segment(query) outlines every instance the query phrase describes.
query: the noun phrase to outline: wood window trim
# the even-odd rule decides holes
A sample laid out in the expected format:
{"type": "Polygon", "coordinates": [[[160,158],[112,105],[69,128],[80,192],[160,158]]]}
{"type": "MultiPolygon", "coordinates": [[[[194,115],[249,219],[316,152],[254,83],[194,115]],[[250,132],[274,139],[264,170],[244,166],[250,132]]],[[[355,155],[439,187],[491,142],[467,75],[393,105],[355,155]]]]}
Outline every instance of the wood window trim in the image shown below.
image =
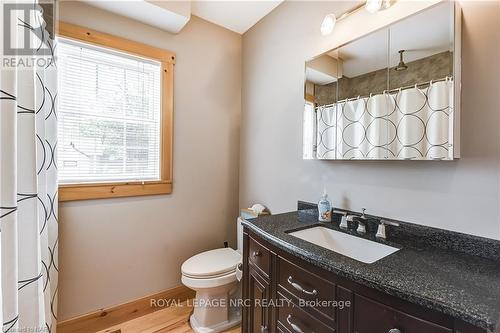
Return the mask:
{"type": "Polygon", "coordinates": [[[162,71],[161,120],[160,180],[156,181],[133,182],[66,184],[59,185],[59,202],[67,201],[123,197],[164,194],[172,193],[173,121],[173,79],[175,60],[175,53],[119,37],[60,21],[57,26],[57,35],[62,37],[92,44],[155,60],[160,62],[162,71]]]}

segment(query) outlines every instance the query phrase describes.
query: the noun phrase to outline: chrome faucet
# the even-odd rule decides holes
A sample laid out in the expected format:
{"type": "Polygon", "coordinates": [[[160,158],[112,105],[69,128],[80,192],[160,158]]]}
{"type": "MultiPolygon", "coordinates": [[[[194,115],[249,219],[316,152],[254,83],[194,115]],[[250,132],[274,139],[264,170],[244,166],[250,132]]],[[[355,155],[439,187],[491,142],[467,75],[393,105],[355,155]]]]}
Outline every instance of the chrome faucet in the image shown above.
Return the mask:
{"type": "Polygon", "coordinates": [[[347,215],[346,220],[350,222],[358,222],[357,233],[361,234],[365,234],[366,232],[366,227],[365,223],[367,219],[367,218],[365,215],[365,208],[362,208],[362,214],[361,216],[353,215],[347,215]]]}
{"type": "Polygon", "coordinates": [[[399,227],[399,223],[385,220],[380,220],[378,228],[376,235],[377,238],[386,239],[386,230],[385,226],[387,225],[399,227]]]}
{"type": "Polygon", "coordinates": [[[366,219],[365,212],[366,208],[362,208],[362,214],[359,218],[358,220],[358,224],[357,233],[361,234],[365,234],[366,232],[366,227],[365,222],[367,218],[366,219]]]}

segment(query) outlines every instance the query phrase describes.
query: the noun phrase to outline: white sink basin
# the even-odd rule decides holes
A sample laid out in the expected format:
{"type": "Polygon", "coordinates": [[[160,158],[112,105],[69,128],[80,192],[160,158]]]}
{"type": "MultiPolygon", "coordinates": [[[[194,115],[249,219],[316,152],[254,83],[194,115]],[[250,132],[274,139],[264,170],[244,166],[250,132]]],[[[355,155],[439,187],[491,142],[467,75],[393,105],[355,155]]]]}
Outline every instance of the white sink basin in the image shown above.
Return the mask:
{"type": "Polygon", "coordinates": [[[320,226],[289,233],[291,235],[309,242],[362,262],[370,264],[375,262],[399,250],[399,249],[372,241],[364,239],[323,227],[320,226]]]}

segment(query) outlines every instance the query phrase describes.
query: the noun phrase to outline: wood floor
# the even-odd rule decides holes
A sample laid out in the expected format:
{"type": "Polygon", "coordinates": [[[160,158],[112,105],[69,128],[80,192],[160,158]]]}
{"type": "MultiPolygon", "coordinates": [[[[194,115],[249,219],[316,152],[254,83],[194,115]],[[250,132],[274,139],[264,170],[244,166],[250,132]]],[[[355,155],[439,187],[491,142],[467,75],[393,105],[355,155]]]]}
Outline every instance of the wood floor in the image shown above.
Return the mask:
{"type": "MultiPolygon", "coordinates": [[[[116,325],[95,333],[191,333],[193,332],[189,324],[189,317],[193,310],[191,306],[184,303],[182,305],[174,306],[159,310],[141,317],[116,325]]],[[[240,333],[241,331],[240,326],[224,332],[227,333],[240,333]]]]}

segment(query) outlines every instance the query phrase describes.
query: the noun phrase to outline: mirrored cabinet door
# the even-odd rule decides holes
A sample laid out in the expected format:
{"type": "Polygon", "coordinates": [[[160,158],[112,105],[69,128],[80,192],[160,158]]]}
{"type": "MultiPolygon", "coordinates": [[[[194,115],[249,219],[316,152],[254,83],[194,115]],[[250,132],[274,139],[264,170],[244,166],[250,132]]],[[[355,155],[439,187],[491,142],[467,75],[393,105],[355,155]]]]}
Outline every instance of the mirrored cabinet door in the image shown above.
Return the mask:
{"type": "Polygon", "coordinates": [[[446,2],[390,26],[390,49],[389,94],[396,104],[395,112],[389,117],[389,121],[396,125],[396,139],[389,145],[390,157],[398,159],[453,159],[452,139],[453,135],[453,95],[454,89],[453,66],[454,36],[454,9],[453,2],[446,2]]]}
{"type": "Polygon", "coordinates": [[[338,140],[337,159],[387,159],[388,125],[385,118],[391,112],[392,106],[389,99],[383,96],[388,87],[388,54],[389,38],[388,29],[383,29],[339,48],[338,53],[343,67],[342,77],[338,79],[337,125],[338,129],[338,140]]]}
{"type": "Polygon", "coordinates": [[[342,66],[339,59],[338,50],[333,50],[306,63],[306,86],[312,93],[309,103],[305,106],[313,106],[314,114],[307,115],[307,119],[311,119],[312,125],[304,128],[304,133],[312,132],[313,142],[308,144],[309,147],[314,147],[310,158],[325,159],[336,159],[337,153],[338,132],[337,123],[338,112],[337,111],[338,80],[342,75],[342,66]]]}
{"type": "Polygon", "coordinates": [[[460,56],[454,40],[460,39],[457,10],[455,2],[443,2],[417,14],[325,53],[306,62],[305,76],[304,141],[304,158],[328,160],[451,160],[459,154],[454,144],[460,133],[457,118],[460,69],[460,56]]]}

